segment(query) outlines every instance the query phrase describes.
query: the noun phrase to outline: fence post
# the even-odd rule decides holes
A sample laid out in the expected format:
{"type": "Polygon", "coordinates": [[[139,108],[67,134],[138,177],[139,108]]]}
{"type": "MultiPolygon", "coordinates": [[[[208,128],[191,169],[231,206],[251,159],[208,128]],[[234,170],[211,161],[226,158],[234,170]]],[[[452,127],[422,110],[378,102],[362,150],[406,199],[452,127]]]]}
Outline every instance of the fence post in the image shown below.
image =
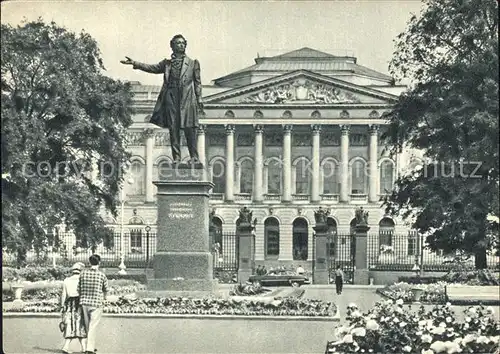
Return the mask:
{"type": "Polygon", "coordinates": [[[145,229],[146,233],[146,263],[145,268],[149,268],[149,245],[150,241],[149,239],[151,228],[148,224],[145,229]]]}
{"type": "Polygon", "coordinates": [[[236,243],[238,262],[238,272],[237,278],[238,282],[245,282],[253,273],[253,264],[255,253],[253,245],[253,231],[256,224],[256,219],[252,220],[252,212],[247,208],[245,207],[240,210],[240,218],[238,219],[236,237],[237,245],[236,243]]]}

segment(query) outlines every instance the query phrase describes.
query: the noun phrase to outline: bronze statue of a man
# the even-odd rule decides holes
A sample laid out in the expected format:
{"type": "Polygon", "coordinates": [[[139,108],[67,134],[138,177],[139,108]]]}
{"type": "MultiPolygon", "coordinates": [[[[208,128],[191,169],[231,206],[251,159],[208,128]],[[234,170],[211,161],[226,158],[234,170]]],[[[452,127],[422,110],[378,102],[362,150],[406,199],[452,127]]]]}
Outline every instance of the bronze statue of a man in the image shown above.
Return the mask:
{"type": "Polygon", "coordinates": [[[184,131],[191,159],[194,163],[199,161],[196,131],[199,124],[198,115],[203,110],[202,97],[202,88],[200,74],[200,65],[198,61],[189,58],[185,54],[187,42],[181,34],[174,36],[170,42],[172,52],[171,59],[165,59],[156,64],[146,64],[135,61],[128,57],[120,63],[130,65],[135,69],[156,74],[163,74],[163,84],[154,108],[150,122],[163,128],[168,128],[170,132],[170,142],[174,162],[181,162],[180,143],[180,130],[184,131]]]}

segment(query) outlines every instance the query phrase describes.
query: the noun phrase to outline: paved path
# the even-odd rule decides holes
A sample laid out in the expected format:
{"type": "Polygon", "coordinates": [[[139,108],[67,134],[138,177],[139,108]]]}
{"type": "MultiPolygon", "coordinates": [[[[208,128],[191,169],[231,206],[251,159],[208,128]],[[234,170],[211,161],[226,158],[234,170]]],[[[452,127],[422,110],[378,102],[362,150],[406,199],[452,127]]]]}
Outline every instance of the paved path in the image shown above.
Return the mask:
{"type": "MultiPolygon", "coordinates": [[[[334,339],[333,332],[339,322],[295,321],[207,319],[170,319],[166,318],[156,319],[133,318],[127,319],[122,318],[104,317],[100,326],[102,334],[98,340],[99,354],[124,353],[324,353],[326,341],[334,339]]],[[[5,353],[57,353],[62,344],[62,340],[58,327],[58,318],[15,318],[3,317],[3,347],[5,353]]],[[[373,289],[344,289],[343,295],[337,296],[333,288],[306,287],[305,297],[331,301],[339,305],[341,316],[349,302],[356,302],[363,311],[367,310],[380,298],[373,289]]],[[[77,342],[72,344],[72,350],[76,352],[80,349],[77,342]]]]}

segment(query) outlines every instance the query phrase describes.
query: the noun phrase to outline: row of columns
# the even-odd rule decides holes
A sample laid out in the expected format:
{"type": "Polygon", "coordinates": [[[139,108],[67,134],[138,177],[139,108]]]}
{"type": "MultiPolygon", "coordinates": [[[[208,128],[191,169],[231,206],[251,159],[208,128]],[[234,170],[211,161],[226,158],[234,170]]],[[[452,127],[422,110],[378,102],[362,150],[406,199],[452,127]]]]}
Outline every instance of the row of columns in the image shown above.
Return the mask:
{"type": "MultiPolygon", "coordinates": [[[[254,125],[254,177],[253,200],[258,202],[263,200],[263,125],[254,125]]],[[[292,171],[291,151],[292,147],[291,136],[293,125],[283,125],[283,159],[282,163],[283,179],[283,189],[281,201],[289,203],[292,199],[291,175],[292,171]]],[[[320,202],[320,141],[321,125],[312,125],[312,169],[311,202],[320,202]]],[[[341,181],[340,202],[349,202],[349,135],[350,125],[342,125],[340,146],[341,154],[341,181]]],[[[369,180],[369,202],[378,202],[377,189],[378,178],[377,169],[378,141],[378,125],[370,125],[369,154],[370,167],[369,180]]],[[[234,201],[234,185],[233,181],[234,171],[234,141],[235,125],[226,125],[226,155],[226,182],[225,201],[234,201]]],[[[205,164],[205,130],[202,126],[198,131],[198,149],[201,161],[205,164]]]]}
{"type": "MultiPolygon", "coordinates": [[[[254,125],[254,173],[253,200],[259,202],[263,200],[263,125],[254,125]]],[[[292,189],[291,182],[292,164],[291,157],[292,143],[291,136],[293,125],[283,125],[283,159],[282,163],[283,181],[282,202],[292,202],[292,189]]],[[[340,153],[340,180],[341,184],[340,197],[340,202],[349,202],[349,137],[350,125],[341,125],[340,153]]],[[[369,202],[378,202],[377,189],[378,178],[377,169],[378,147],[378,125],[369,125],[369,202]]],[[[234,201],[234,182],[233,184],[235,159],[234,152],[235,125],[225,125],[226,139],[225,153],[226,161],[226,180],[225,201],[234,201]]],[[[312,157],[311,202],[320,202],[320,143],[321,125],[312,125],[312,157]]],[[[153,180],[153,164],[154,130],[148,128],[145,132],[146,188],[146,202],[154,202],[153,184],[148,182],[153,180]]],[[[205,126],[200,126],[198,132],[197,147],[201,164],[206,165],[206,151],[205,126]]]]}

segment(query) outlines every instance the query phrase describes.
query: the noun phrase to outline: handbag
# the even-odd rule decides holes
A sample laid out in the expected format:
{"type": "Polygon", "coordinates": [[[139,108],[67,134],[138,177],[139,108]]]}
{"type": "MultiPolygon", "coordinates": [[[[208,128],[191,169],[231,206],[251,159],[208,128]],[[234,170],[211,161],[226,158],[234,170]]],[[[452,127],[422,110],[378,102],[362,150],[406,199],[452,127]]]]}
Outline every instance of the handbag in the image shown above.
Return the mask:
{"type": "Polygon", "coordinates": [[[59,330],[64,333],[66,329],[66,323],[63,321],[62,320],[59,324],[59,330]]]}

